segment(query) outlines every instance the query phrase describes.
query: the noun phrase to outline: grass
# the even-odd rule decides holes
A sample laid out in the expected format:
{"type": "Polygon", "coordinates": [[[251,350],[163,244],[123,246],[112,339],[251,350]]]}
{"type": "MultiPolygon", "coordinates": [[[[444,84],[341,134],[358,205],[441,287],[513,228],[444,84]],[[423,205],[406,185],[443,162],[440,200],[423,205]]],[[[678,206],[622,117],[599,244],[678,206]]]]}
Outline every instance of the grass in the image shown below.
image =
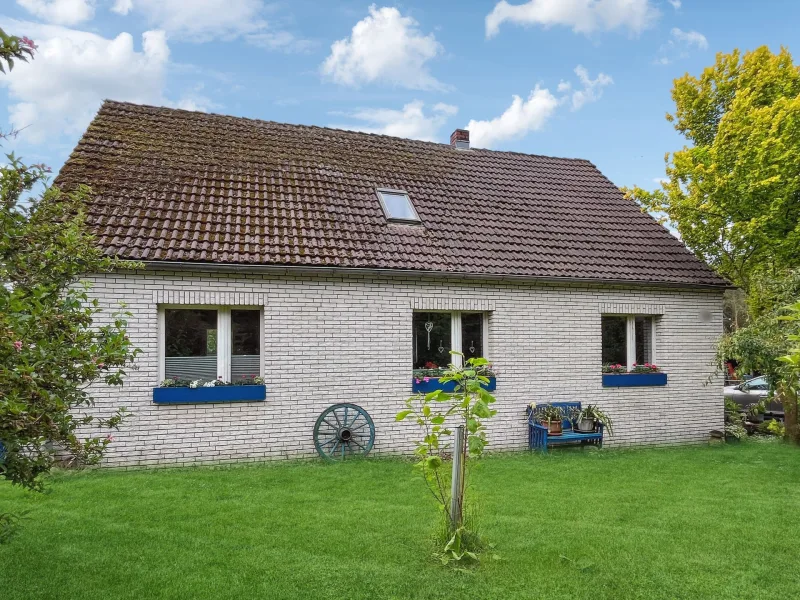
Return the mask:
{"type": "Polygon", "coordinates": [[[139,471],[62,472],[54,477],[48,494],[38,495],[0,484],[0,511],[29,511],[19,535],[0,547],[0,595],[3,599],[162,598],[477,598],[618,599],[795,598],[800,596],[800,553],[797,549],[800,526],[800,450],[778,443],[750,443],[735,446],[613,451],[554,451],[547,456],[523,454],[486,458],[473,473],[473,488],[482,512],[482,534],[495,544],[501,560],[487,560],[474,572],[460,573],[445,569],[430,559],[430,537],[439,517],[422,484],[407,462],[387,459],[335,464],[288,462],[260,466],[139,471]]]}

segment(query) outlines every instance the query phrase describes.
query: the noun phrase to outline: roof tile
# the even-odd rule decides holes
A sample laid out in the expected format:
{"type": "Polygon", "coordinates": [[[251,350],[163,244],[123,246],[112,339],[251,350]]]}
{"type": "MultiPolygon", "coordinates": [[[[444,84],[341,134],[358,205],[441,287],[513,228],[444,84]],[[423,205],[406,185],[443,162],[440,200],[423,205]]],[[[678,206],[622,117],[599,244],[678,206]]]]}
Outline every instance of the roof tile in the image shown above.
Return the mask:
{"type": "Polygon", "coordinates": [[[87,207],[88,223],[107,254],[156,261],[215,262],[268,265],[330,266],[575,279],[593,279],[719,286],[728,285],[653,219],[623,197],[620,191],[589,161],[474,149],[465,152],[446,145],[348,131],[286,124],[106,101],[60,172],[58,185],[90,184],[94,194],[87,207]],[[378,186],[407,190],[421,219],[422,227],[387,223],[375,194],[378,186]]]}

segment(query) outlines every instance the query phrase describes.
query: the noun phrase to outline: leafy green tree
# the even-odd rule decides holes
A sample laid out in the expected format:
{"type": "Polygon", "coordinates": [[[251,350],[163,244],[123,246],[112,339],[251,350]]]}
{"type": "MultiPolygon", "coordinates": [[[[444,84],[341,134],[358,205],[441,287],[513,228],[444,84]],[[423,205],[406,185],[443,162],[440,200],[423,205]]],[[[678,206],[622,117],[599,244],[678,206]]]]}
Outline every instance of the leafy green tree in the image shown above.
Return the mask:
{"type": "MultiPolygon", "coordinates": [[[[95,382],[121,386],[126,370],[137,354],[125,333],[125,314],[116,314],[111,322],[98,327],[94,320],[99,310],[96,300],[90,302],[82,275],[138,267],[103,255],[86,231],[83,207],[89,191],[85,186],[68,192],[47,186],[39,197],[24,197],[36,186],[46,182],[48,169],[42,165],[26,166],[11,154],[6,165],[0,169],[0,476],[16,484],[39,491],[42,487],[41,475],[50,471],[58,456],[77,465],[97,462],[112,438],[96,431],[119,426],[125,411],[120,409],[98,418],[86,414],[93,401],[86,387],[95,382]]],[[[17,38],[1,34],[0,60],[12,68],[13,60],[33,56],[34,43],[26,38],[17,38]]],[[[4,524],[12,523],[5,514],[4,524]]]]}
{"type": "Polygon", "coordinates": [[[759,272],[775,273],[800,264],[800,71],[786,48],[775,55],[765,46],[743,55],[737,50],[729,54],[718,54],[716,62],[698,77],[687,74],[675,81],[671,94],[677,109],[666,117],[689,142],[684,148],[666,156],[666,181],[660,190],[648,191],[638,187],[626,190],[628,196],[675,228],[686,245],[698,256],[738,286],[748,291],[753,274],[759,272]]]}
{"type": "Polygon", "coordinates": [[[122,385],[126,366],[132,362],[137,352],[131,345],[125,331],[126,322],[123,314],[115,315],[112,323],[97,327],[93,321],[99,310],[96,300],[90,302],[87,293],[88,285],[80,283],[81,275],[131,267],[103,255],[86,232],[82,205],[89,191],[85,188],[66,193],[54,187],[47,188],[41,196],[21,202],[21,195],[44,176],[42,167],[27,168],[13,158],[9,166],[0,169],[0,336],[0,443],[3,447],[0,463],[0,476],[32,489],[41,489],[40,475],[49,471],[56,459],[54,449],[76,464],[96,463],[111,440],[111,436],[80,438],[80,427],[114,428],[122,421],[121,410],[99,419],[82,414],[93,402],[86,387],[97,380],[113,385],[122,385]]]}
{"type": "Polygon", "coordinates": [[[729,359],[736,359],[739,373],[745,374],[757,372],[767,376],[770,383],[771,393],[783,404],[785,416],[785,438],[800,445],[800,429],[798,425],[798,395],[797,374],[785,357],[792,355],[792,348],[800,332],[800,319],[786,318],[794,314],[787,308],[800,303],[800,269],[793,269],[780,276],[759,276],[752,284],[759,289],[760,306],[752,310],[752,318],[747,326],[722,337],[717,350],[717,360],[720,367],[724,368],[724,362],[729,359]]]}
{"type": "MultiPolygon", "coordinates": [[[[443,563],[477,560],[477,553],[482,547],[473,522],[468,522],[471,517],[465,503],[470,461],[481,456],[487,443],[484,421],[497,414],[491,407],[496,398],[483,387],[489,382],[489,364],[486,358],[470,358],[463,367],[451,364],[439,379],[440,383],[455,382],[455,392],[449,393],[438,390],[424,395],[419,394],[406,400],[406,408],[396,415],[397,422],[412,418],[423,431],[423,439],[416,442],[415,454],[419,460],[416,465],[422,474],[429,490],[438,504],[444,518],[442,540],[443,550],[437,554],[443,563]],[[453,486],[451,477],[453,453],[457,446],[455,439],[459,427],[463,427],[464,437],[458,479],[460,485],[453,486]]],[[[451,350],[451,354],[461,354],[451,350]]]]}
{"type": "MultiPolygon", "coordinates": [[[[796,405],[800,391],[800,301],[785,308],[786,314],[780,317],[781,320],[790,323],[790,329],[792,333],[788,334],[789,348],[787,353],[778,358],[784,367],[784,373],[783,386],[787,393],[793,395],[796,405]]],[[[799,433],[795,431],[794,441],[797,441],[799,433]]]]}

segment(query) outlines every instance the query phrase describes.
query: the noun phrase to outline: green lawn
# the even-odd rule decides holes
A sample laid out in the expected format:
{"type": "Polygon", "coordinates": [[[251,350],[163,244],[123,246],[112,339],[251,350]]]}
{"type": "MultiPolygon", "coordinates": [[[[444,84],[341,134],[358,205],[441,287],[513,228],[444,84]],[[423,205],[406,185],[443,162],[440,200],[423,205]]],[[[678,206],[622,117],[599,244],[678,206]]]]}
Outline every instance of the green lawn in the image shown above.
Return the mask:
{"type": "Polygon", "coordinates": [[[22,532],[0,550],[0,598],[7,599],[296,598],[514,598],[615,599],[800,598],[800,451],[779,443],[749,443],[738,446],[616,451],[556,451],[547,456],[524,454],[486,458],[476,470],[472,482],[482,510],[482,530],[502,557],[466,574],[439,567],[429,557],[428,538],[438,516],[422,484],[406,461],[377,459],[351,463],[285,462],[262,466],[111,472],[63,473],[55,477],[45,496],[0,485],[0,510],[30,510],[22,532]]]}

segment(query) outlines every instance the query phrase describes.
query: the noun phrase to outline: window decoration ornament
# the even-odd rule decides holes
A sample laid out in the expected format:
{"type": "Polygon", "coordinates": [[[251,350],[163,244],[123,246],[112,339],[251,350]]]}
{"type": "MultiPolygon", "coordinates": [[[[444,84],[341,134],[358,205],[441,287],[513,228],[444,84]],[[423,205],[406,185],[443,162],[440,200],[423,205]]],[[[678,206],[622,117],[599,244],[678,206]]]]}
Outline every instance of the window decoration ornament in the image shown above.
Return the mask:
{"type": "Polygon", "coordinates": [[[440,339],[440,344],[438,348],[438,350],[439,354],[443,354],[445,351],[445,349],[443,345],[443,341],[441,340],[440,339]]]}
{"type": "Polygon", "coordinates": [[[475,348],[474,341],[471,341],[470,343],[469,350],[471,354],[475,354],[475,348]]]}
{"type": "Polygon", "coordinates": [[[427,349],[430,350],[430,334],[435,324],[431,321],[427,321],[424,326],[427,333],[427,349]]]}

